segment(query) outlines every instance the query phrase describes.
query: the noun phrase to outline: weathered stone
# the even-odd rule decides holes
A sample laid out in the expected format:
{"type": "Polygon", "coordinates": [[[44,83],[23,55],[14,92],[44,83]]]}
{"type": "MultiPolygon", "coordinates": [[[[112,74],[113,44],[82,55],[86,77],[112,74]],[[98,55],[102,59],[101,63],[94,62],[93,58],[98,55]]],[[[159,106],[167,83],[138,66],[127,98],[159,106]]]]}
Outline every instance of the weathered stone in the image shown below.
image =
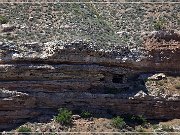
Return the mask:
{"type": "Polygon", "coordinates": [[[72,119],[75,120],[80,119],[82,117],[79,115],[72,115],[72,119]]]}
{"type": "Polygon", "coordinates": [[[154,74],[150,73],[152,74],[141,74],[138,78],[138,79],[143,80],[159,80],[166,79],[166,75],[164,73],[160,73],[154,74]]]}
{"type": "MultiPolygon", "coordinates": [[[[88,110],[94,113],[103,114],[110,112],[117,115],[124,114],[128,114],[143,115],[150,119],[165,119],[180,118],[180,95],[168,95],[162,94],[156,95],[148,92],[148,89],[142,80],[149,77],[154,80],[164,79],[166,77],[164,73],[174,72],[179,73],[178,61],[172,66],[169,62],[160,61],[158,66],[156,63],[156,57],[153,59],[145,58],[141,61],[137,62],[127,56],[127,60],[123,60],[123,57],[113,55],[109,55],[108,52],[103,51],[89,50],[89,46],[82,43],[73,43],[69,45],[61,45],[57,42],[53,42],[40,45],[37,43],[31,43],[20,45],[13,45],[13,43],[3,43],[0,47],[2,54],[0,57],[0,88],[2,89],[0,92],[0,128],[1,130],[9,128],[28,119],[32,119],[38,116],[43,116],[54,115],[53,110],[63,107],[66,107],[73,110],[88,110]],[[150,71],[154,71],[155,74],[149,74],[150,71]],[[159,71],[163,72],[160,74],[156,73],[159,71]],[[8,123],[14,123],[11,125],[8,123]]],[[[177,50],[176,55],[179,55],[177,50]]]]}
{"type": "Polygon", "coordinates": [[[2,24],[1,27],[2,27],[2,31],[5,32],[10,32],[14,30],[15,28],[15,26],[14,25],[6,24],[2,24]]]}
{"type": "Polygon", "coordinates": [[[162,73],[158,73],[160,74],[155,74],[150,77],[147,78],[150,80],[159,80],[166,79],[166,75],[162,73]]]}

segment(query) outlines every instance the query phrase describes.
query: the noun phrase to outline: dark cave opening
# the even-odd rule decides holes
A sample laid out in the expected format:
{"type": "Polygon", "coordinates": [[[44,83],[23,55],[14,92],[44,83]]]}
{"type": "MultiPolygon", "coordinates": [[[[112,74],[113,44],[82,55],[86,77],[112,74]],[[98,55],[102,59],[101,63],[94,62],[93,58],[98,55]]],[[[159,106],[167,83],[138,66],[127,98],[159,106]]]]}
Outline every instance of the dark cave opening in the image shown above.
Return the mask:
{"type": "Polygon", "coordinates": [[[124,81],[124,75],[114,75],[112,79],[112,82],[115,83],[123,83],[124,81]]]}

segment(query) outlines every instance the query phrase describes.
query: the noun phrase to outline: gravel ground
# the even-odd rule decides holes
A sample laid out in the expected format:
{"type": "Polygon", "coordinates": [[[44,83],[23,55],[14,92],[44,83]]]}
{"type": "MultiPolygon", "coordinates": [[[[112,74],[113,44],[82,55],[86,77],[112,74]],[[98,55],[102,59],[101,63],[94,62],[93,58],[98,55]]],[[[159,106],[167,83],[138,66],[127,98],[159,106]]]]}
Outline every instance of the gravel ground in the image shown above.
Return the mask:
{"type": "MultiPolygon", "coordinates": [[[[33,132],[37,132],[35,133],[46,132],[51,133],[51,134],[59,132],[82,132],[106,132],[135,132],[163,132],[167,134],[169,134],[166,132],[178,132],[180,131],[179,126],[180,128],[180,120],[178,119],[176,119],[164,122],[154,123],[149,123],[144,126],[140,125],[130,125],[132,126],[127,125],[122,129],[120,129],[113,127],[112,123],[112,119],[102,118],[93,118],[90,120],[81,118],[73,121],[73,125],[69,126],[64,126],[52,120],[46,123],[33,123],[29,122],[22,125],[19,127],[26,127],[32,130],[30,131],[33,132]]],[[[11,131],[18,134],[18,128],[14,130],[11,131]]]]}

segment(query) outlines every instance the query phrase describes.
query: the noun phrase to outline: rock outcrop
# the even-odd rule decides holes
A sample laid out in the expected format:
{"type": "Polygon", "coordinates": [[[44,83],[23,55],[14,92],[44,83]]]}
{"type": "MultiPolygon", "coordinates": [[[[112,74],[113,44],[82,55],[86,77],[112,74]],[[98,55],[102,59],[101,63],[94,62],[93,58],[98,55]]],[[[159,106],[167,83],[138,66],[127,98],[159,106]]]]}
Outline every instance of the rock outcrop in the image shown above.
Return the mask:
{"type": "MultiPolygon", "coordinates": [[[[179,73],[180,69],[178,63],[178,59],[176,59],[176,64],[172,65],[169,61],[164,65],[164,60],[158,61],[159,67],[156,63],[157,57],[153,57],[151,63],[153,65],[148,65],[149,58],[143,57],[138,61],[128,58],[125,61],[123,55],[113,55],[114,52],[97,51],[88,44],[81,41],[75,43],[60,45],[59,42],[51,42],[40,45],[37,43],[28,43],[24,45],[17,45],[10,43],[1,43],[0,79],[1,97],[0,102],[1,112],[0,127],[2,130],[13,127],[17,124],[39,116],[52,114],[52,111],[61,107],[66,107],[75,110],[89,110],[94,113],[100,113],[125,114],[132,114],[143,115],[150,119],[166,119],[179,118],[180,106],[180,97],[178,94],[174,95],[154,95],[149,92],[140,76],[141,74],[148,73],[151,71],[169,73],[174,72],[179,73]],[[118,56],[121,59],[117,59],[118,56]]],[[[177,57],[180,53],[175,53],[177,57]]]]}
{"type": "Polygon", "coordinates": [[[31,120],[38,120],[38,116],[52,116],[58,108],[65,107],[75,110],[87,110],[93,113],[104,115],[108,113],[117,115],[124,114],[130,114],[143,115],[149,119],[167,119],[180,118],[180,96],[178,90],[169,93],[165,91],[170,88],[160,90],[156,89],[156,84],[152,83],[152,87],[146,85],[147,80],[151,78],[151,81],[165,79],[170,75],[180,76],[180,52],[179,15],[179,3],[132,3],[115,3],[108,1],[105,3],[42,3],[9,3],[5,0],[4,3],[0,3],[0,83],[0,131],[11,129],[21,123],[31,120]],[[175,31],[166,31],[167,28],[177,30],[175,31]],[[161,28],[163,29],[159,31],[153,31],[161,28]]]}

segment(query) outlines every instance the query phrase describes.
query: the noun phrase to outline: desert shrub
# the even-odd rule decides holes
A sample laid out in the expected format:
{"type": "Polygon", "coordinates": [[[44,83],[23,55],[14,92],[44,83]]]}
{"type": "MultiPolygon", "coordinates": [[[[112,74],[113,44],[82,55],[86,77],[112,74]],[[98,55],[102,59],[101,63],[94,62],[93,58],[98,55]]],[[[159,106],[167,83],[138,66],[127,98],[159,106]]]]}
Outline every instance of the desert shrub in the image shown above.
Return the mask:
{"type": "Polygon", "coordinates": [[[90,118],[88,117],[92,116],[90,112],[86,111],[82,111],[81,113],[81,117],[84,118],[90,118]]]}
{"type": "Polygon", "coordinates": [[[71,117],[72,119],[72,112],[65,108],[61,108],[57,111],[59,111],[58,115],[54,117],[56,122],[58,122],[62,124],[62,125],[66,125],[71,124],[72,120],[71,117]]]}
{"type": "Polygon", "coordinates": [[[18,128],[18,132],[31,132],[31,128],[30,128],[23,126],[18,128]]]}
{"type": "Polygon", "coordinates": [[[163,30],[165,27],[164,28],[165,22],[164,20],[160,18],[161,19],[159,19],[154,22],[154,26],[153,24],[155,30],[163,30]]]}
{"type": "Polygon", "coordinates": [[[141,115],[133,115],[129,114],[126,114],[122,115],[122,116],[126,122],[128,122],[134,124],[143,125],[147,124],[147,122],[146,118],[141,115]]]}
{"type": "Polygon", "coordinates": [[[7,23],[8,21],[9,20],[5,17],[0,15],[0,23],[3,24],[7,23]]]}
{"type": "Polygon", "coordinates": [[[140,125],[144,125],[148,123],[147,122],[146,118],[141,115],[135,116],[134,114],[131,119],[135,122],[140,125]]]}
{"type": "Polygon", "coordinates": [[[124,120],[124,119],[119,116],[118,116],[112,119],[112,125],[115,127],[120,129],[124,127],[126,124],[124,120]]]}

